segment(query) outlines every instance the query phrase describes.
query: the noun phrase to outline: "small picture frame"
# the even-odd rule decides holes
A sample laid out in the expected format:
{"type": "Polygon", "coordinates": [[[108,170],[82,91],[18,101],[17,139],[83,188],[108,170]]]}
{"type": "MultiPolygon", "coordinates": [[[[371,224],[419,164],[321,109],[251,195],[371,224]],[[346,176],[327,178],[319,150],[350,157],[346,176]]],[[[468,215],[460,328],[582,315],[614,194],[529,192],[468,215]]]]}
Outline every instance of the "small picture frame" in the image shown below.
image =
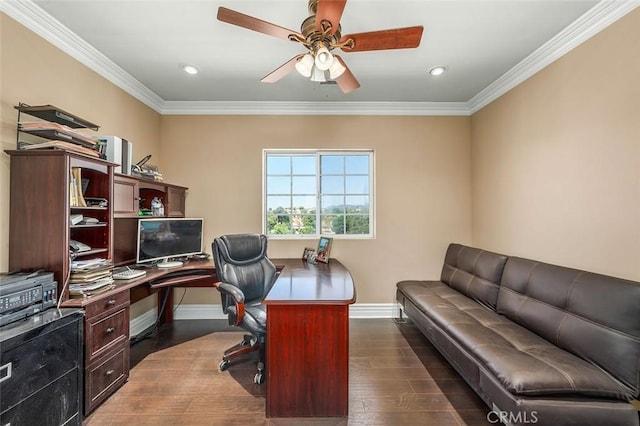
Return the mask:
{"type": "Polygon", "coordinates": [[[326,263],[328,263],[330,258],[330,252],[333,238],[321,236],[319,241],[317,250],[316,261],[326,263]]]}
{"type": "Polygon", "coordinates": [[[302,255],[302,260],[307,261],[309,260],[309,256],[315,253],[315,248],[305,247],[302,255]]]}

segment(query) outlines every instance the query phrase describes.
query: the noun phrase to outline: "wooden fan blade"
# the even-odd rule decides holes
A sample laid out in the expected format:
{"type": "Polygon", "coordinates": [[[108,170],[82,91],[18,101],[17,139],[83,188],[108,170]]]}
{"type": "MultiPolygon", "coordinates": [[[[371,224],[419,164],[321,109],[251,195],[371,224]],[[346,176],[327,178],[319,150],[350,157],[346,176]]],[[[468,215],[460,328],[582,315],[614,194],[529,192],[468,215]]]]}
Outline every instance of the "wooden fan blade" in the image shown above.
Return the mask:
{"type": "Polygon", "coordinates": [[[340,43],[346,42],[350,39],[353,40],[353,47],[345,46],[341,48],[345,52],[353,52],[377,50],[384,50],[410,48],[415,48],[419,46],[423,31],[423,26],[411,27],[377,31],[345,35],[341,38],[340,43]]]}
{"type": "Polygon", "coordinates": [[[336,82],[340,88],[345,94],[353,91],[360,87],[360,84],[340,56],[334,55],[334,58],[338,60],[346,69],[342,75],[335,79],[336,82]]]}
{"type": "Polygon", "coordinates": [[[301,54],[294,57],[279,67],[263,78],[262,77],[261,82],[268,83],[274,83],[278,81],[294,69],[296,63],[305,55],[301,54]]]}
{"type": "Polygon", "coordinates": [[[329,35],[333,35],[337,30],[339,26],[341,17],[347,0],[318,0],[316,16],[316,29],[322,31],[321,22],[324,20],[331,22],[331,28],[328,32],[329,35]]]}
{"type": "Polygon", "coordinates": [[[218,20],[234,25],[282,39],[289,40],[289,35],[293,34],[305,39],[302,35],[295,31],[261,20],[257,18],[234,11],[223,7],[219,7],[217,17],[218,20]]]}

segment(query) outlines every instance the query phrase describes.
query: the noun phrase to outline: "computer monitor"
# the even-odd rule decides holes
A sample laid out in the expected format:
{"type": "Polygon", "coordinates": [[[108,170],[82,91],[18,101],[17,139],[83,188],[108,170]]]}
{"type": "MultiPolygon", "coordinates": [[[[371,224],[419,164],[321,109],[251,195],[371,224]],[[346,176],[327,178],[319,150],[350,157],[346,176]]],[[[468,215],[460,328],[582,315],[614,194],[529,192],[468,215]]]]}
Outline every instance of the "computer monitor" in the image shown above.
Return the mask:
{"type": "Polygon", "coordinates": [[[203,246],[203,218],[140,218],[138,224],[136,262],[140,264],[144,263],[157,262],[157,266],[166,268],[182,266],[182,261],[175,259],[201,253],[203,246]]]}

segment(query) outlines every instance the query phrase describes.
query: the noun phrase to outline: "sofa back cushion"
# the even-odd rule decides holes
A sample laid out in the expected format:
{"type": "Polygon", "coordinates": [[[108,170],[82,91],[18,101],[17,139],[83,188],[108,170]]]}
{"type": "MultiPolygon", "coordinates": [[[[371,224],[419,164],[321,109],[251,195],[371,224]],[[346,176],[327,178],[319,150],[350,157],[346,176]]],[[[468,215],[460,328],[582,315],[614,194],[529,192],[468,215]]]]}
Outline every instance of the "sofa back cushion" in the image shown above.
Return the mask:
{"type": "Polygon", "coordinates": [[[502,255],[479,249],[452,243],[448,247],[441,275],[441,281],[470,298],[495,311],[497,302],[498,289],[507,257],[502,255]]]}
{"type": "Polygon", "coordinates": [[[498,296],[497,311],[548,340],[557,346],[574,354],[602,368],[621,382],[637,397],[640,382],[640,284],[635,282],[510,256],[505,267],[498,296]]]}

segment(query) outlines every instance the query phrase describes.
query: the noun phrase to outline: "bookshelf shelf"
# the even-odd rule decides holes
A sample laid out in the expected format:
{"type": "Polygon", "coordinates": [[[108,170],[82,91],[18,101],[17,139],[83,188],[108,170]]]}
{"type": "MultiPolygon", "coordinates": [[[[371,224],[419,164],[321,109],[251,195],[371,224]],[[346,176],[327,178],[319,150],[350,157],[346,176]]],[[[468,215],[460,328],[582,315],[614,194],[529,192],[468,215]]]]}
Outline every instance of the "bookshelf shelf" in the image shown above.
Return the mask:
{"type": "Polygon", "coordinates": [[[19,111],[41,119],[47,121],[65,125],[72,128],[87,128],[95,131],[99,130],[99,126],[95,124],[63,110],[52,105],[31,106],[21,102],[20,105],[13,107],[19,111]]]}
{"type": "Polygon", "coordinates": [[[41,150],[59,149],[82,153],[92,157],[103,158],[102,147],[94,137],[77,130],[82,129],[98,130],[99,126],[54,106],[50,105],[31,106],[23,103],[13,107],[18,110],[18,127],[16,149],[41,150]],[[23,121],[25,115],[41,120],[34,120],[23,121]],[[47,140],[42,143],[42,139],[47,140]]]}

